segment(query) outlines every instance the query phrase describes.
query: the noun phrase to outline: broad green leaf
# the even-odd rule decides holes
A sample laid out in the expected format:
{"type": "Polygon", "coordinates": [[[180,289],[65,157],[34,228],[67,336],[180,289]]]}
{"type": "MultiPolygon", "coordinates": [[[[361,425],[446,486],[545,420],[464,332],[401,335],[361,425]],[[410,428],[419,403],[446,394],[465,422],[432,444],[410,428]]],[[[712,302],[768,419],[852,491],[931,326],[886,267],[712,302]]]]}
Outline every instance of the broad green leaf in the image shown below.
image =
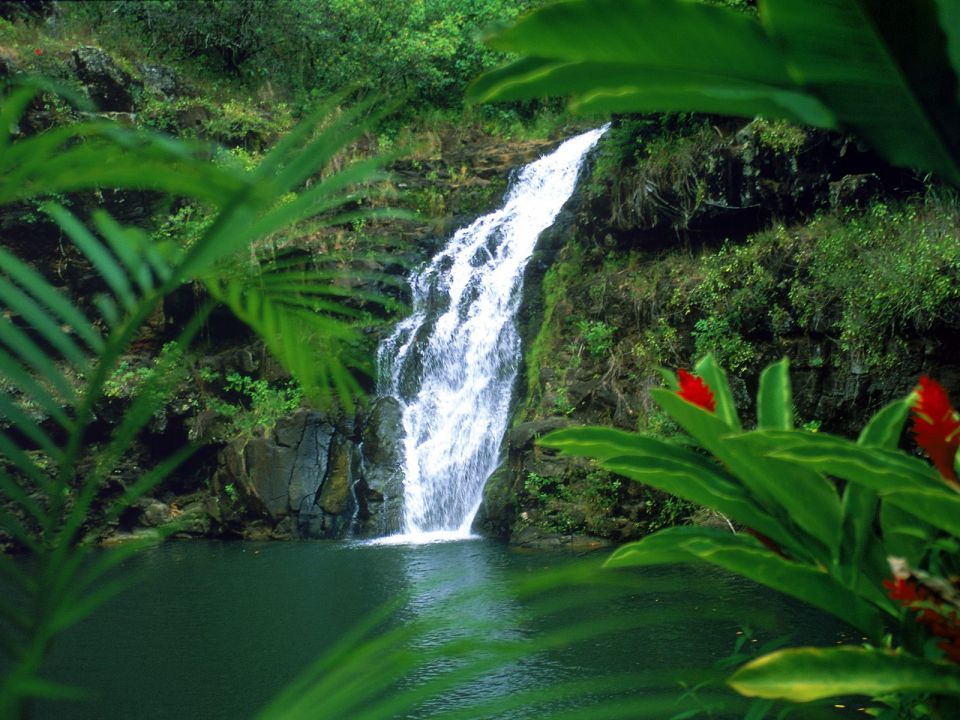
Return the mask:
{"type": "Polygon", "coordinates": [[[872,638],[880,638],[882,624],[879,612],[824,571],[790,561],[768,550],[756,540],[748,536],[731,534],[707,528],[676,527],[664,530],[616,550],[606,562],[608,568],[681,563],[699,560],[721,567],[796,598],[828,612],[856,627],[872,638]]]}
{"type": "Polygon", "coordinates": [[[894,164],[929,169],[954,184],[960,184],[960,110],[957,93],[957,77],[948,58],[947,44],[933,1],[892,3],[884,0],[819,0],[815,3],[799,3],[794,0],[766,0],[760,4],[763,23],[782,49],[798,82],[819,97],[836,114],[840,124],[851,129],[894,164]]]}
{"type": "Polygon", "coordinates": [[[657,369],[657,372],[662,378],[666,388],[675,392],[679,391],[679,382],[676,373],[670,369],[661,367],[657,369]]]}
{"type": "Polygon", "coordinates": [[[712,354],[708,354],[695,365],[694,372],[702,378],[714,393],[716,404],[716,415],[725,422],[731,429],[739,431],[742,427],[726,374],[717,363],[712,354]]]}
{"type": "MultiPolygon", "coordinates": [[[[852,579],[865,562],[869,561],[869,548],[879,541],[874,531],[880,501],[875,490],[855,482],[848,482],[844,488],[842,502],[843,526],[840,559],[841,570],[847,578],[852,579]]],[[[864,447],[874,446],[892,450],[896,450],[912,401],[912,396],[888,404],[874,415],[860,433],[857,444],[864,447]]],[[[887,575],[885,559],[881,562],[870,562],[870,576],[887,575]]]]}
{"type": "Polygon", "coordinates": [[[839,550],[842,519],[840,501],[835,486],[819,472],[811,467],[781,460],[771,457],[771,451],[779,446],[779,436],[784,434],[761,430],[725,438],[720,442],[724,449],[721,457],[738,477],[755,492],[759,489],[802,529],[821,542],[831,553],[831,557],[835,558],[839,550]]]}
{"type": "Polygon", "coordinates": [[[765,535],[788,550],[796,550],[796,541],[780,523],[754,504],[741,488],[725,480],[715,473],[710,473],[699,467],[665,458],[645,457],[615,457],[600,462],[601,467],[608,470],[719,512],[731,519],[765,535]]]}
{"type": "Polygon", "coordinates": [[[880,493],[884,503],[889,503],[902,509],[925,523],[950,533],[955,536],[960,536],[960,495],[945,485],[943,490],[911,488],[880,493]]]}
{"type": "Polygon", "coordinates": [[[889,450],[896,450],[906,421],[913,403],[914,396],[912,393],[905,398],[891,402],[872,416],[860,433],[857,444],[863,446],[872,446],[879,447],[889,450]]]}
{"type": "Polygon", "coordinates": [[[898,451],[887,450],[877,447],[865,447],[826,433],[798,433],[782,436],[784,448],[770,451],[772,457],[803,464],[839,478],[859,483],[880,492],[910,487],[940,489],[945,485],[936,469],[919,459],[898,451]]]}
{"type": "Polygon", "coordinates": [[[915,515],[891,503],[882,502],[880,506],[880,522],[885,550],[892,556],[905,558],[911,566],[915,567],[919,566],[927,549],[929,539],[934,536],[935,530],[925,522],[917,519],[915,515]]]}
{"type": "Polygon", "coordinates": [[[793,430],[793,404],[792,391],[789,375],[789,360],[785,358],[765,368],[761,374],[757,399],[758,428],[762,430],[793,430]]]}
{"type": "Polygon", "coordinates": [[[754,660],[739,669],[727,682],[738,692],[748,696],[804,702],[845,695],[883,696],[898,693],[960,694],[960,671],[956,666],[930,662],[907,654],[857,647],[801,648],[781,650],[754,660]]]}
{"type": "Polygon", "coordinates": [[[701,468],[706,472],[724,475],[727,481],[736,482],[720,465],[703,455],[680,445],[656,438],[607,427],[591,426],[584,426],[559,429],[550,433],[536,441],[540,445],[560,450],[565,454],[592,458],[600,460],[623,456],[645,456],[675,460],[701,468]]]}
{"type": "Polygon", "coordinates": [[[715,74],[664,67],[653,69],[626,63],[525,59],[483,75],[471,86],[470,91],[479,102],[489,99],[504,101],[527,99],[535,92],[537,96],[575,95],[570,108],[583,113],[608,112],[655,112],[669,106],[677,111],[699,111],[751,117],[758,114],[816,125],[831,125],[834,119],[816,98],[798,91],[729,77],[719,84],[715,74]]]}
{"type": "Polygon", "coordinates": [[[517,23],[493,36],[488,43],[498,49],[531,57],[575,61],[618,62],[653,68],[679,68],[697,71],[722,79],[725,72],[733,78],[786,86],[793,84],[782,56],[754,19],[726,9],[682,2],[665,2],[661,0],[575,0],[545,7],[520,19],[517,23]],[[682,40],[676,35],[682,27],[682,40]]]}
{"type": "Polygon", "coordinates": [[[574,95],[572,107],[583,112],[606,112],[683,110],[713,112],[751,117],[758,114],[827,127],[835,126],[833,114],[815,97],[803,91],[790,77],[782,54],[754,19],[726,9],[685,2],[666,2],[662,0],[584,0],[548,6],[527,16],[490,40],[498,48],[523,55],[519,60],[481,76],[467,92],[476,101],[519,99],[557,95],[574,95]]]}
{"type": "Polygon", "coordinates": [[[758,505],[770,512],[779,505],[769,491],[767,480],[748,464],[753,461],[749,458],[745,458],[732,447],[723,443],[723,439],[733,432],[729,424],[714,414],[679,397],[676,393],[662,389],[653,389],[649,392],[653,398],[684,430],[698,441],[700,445],[725,465],[728,469],[749,491],[758,505]]]}
{"type": "Polygon", "coordinates": [[[734,432],[730,425],[718,416],[679,397],[675,392],[659,388],[655,388],[650,391],[651,396],[661,407],[672,418],[706,450],[720,459],[721,448],[720,439],[734,432]]]}
{"type": "Polygon", "coordinates": [[[762,510],[744,493],[737,480],[716,463],[705,457],[686,448],[657,439],[610,428],[596,427],[578,427],[554,431],[537,442],[541,445],[558,449],[566,454],[593,458],[599,460],[602,467],[643,483],[713,509],[769,537],[784,547],[799,550],[794,539],[782,525],[762,510]]]}
{"type": "MultiPolygon", "coordinates": [[[[960,0],[936,0],[940,16],[940,25],[946,35],[950,60],[955,74],[960,76],[960,0]]],[[[960,99],[960,85],[957,90],[960,99]]]]}
{"type": "Polygon", "coordinates": [[[860,567],[865,553],[873,535],[879,502],[876,492],[856,483],[849,483],[844,487],[841,504],[842,524],[842,536],[839,557],[840,564],[847,577],[851,578],[860,567]]]}

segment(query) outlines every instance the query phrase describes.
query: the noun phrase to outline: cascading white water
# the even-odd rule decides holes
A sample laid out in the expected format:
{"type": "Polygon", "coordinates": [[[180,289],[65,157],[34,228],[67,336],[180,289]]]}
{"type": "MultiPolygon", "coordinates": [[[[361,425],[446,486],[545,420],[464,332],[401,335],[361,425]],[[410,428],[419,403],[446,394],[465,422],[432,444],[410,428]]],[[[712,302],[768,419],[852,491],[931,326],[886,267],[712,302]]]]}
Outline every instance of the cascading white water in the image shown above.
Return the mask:
{"type": "Polygon", "coordinates": [[[605,127],[571,138],[550,154],[522,168],[498,210],[457,231],[447,245],[426,268],[412,276],[413,312],[379,348],[380,394],[396,396],[402,407],[405,458],[403,534],[412,541],[449,537],[468,537],[471,524],[479,506],[484,483],[496,468],[520,358],[520,340],[513,320],[520,303],[522,276],[540,233],[551,225],[573,190],[583,159],[605,131],[605,127]]]}

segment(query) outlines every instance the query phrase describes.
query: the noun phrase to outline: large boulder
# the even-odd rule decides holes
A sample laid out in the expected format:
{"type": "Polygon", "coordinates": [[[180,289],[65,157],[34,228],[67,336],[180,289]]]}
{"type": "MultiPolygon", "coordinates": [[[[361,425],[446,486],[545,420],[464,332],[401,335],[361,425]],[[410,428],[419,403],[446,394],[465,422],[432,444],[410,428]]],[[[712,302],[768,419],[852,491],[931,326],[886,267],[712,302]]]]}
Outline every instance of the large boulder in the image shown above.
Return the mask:
{"type": "Polygon", "coordinates": [[[186,89],[175,71],[168,66],[157,64],[142,64],[137,67],[141,72],[146,89],[166,100],[173,100],[187,93],[186,89]]]}
{"type": "Polygon", "coordinates": [[[314,538],[342,537],[348,533],[357,508],[353,490],[354,481],[350,462],[351,444],[343,438],[343,428],[338,428],[328,415],[315,410],[300,410],[280,421],[269,435],[250,439],[238,439],[228,444],[220,453],[219,467],[214,476],[214,490],[233,506],[221,510],[220,525],[229,526],[232,521],[241,525],[255,519],[266,519],[273,523],[274,530],[291,523],[301,537],[314,538]]]}
{"type": "Polygon", "coordinates": [[[135,99],[142,89],[142,85],[121,69],[109,54],[100,48],[91,46],[81,46],[72,51],[73,64],[77,77],[87,90],[90,97],[101,111],[112,112],[132,112],[135,108],[135,99]]]}

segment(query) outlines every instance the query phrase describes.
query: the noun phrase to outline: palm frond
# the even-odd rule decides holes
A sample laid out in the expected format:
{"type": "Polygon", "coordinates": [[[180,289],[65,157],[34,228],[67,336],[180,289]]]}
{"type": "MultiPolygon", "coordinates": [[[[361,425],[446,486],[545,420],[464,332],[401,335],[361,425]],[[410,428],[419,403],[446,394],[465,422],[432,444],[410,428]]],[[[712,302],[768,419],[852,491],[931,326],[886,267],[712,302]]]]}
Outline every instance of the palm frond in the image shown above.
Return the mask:
{"type": "MultiPolygon", "coordinates": [[[[91,546],[79,542],[106,482],[162,401],[162,394],[142,386],[108,440],[89,457],[84,437],[111,371],[164,296],[185,282],[201,280],[255,329],[295,375],[319,395],[335,395],[348,405],[361,391],[353,372],[364,368],[354,303],[388,305],[376,292],[354,291],[341,281],[350,274],[350,265],[322,267],[314,277],[296,264],[233,276],[238,251],[299,224],[299,231],[351,217],[366,217],[361,187],[382,177],[383,160],[363,161],[304,185],[366,128],[364,118],[375,114],[373,101],[347,109],[322,125],[341,98],[316,113],[280,142],[256,171],[249,173],[208,163],[200,145],[100,122],[81,123],[15,141],[11,130],[37,92],[51,87],[39,81],[13,91],[0,106],[0,205],[68,191],[118,187],[158,190],[211,205],[217,217],[190,248],[162,247],[140,230],[122,226],[104,211],[92,214],[93,230],[63,206],[47,202],[43,208],[85,257],[108,291],[92,299],[101,316],[95,320],[30,265],[0,248],[0,372],[5,380],[0,399],[0,451],[6,463],[0,469],[0,530],[37,557],[32,570],[24,571],[0,556],[0,574],[21,589],[25,605],[6,614],[28,628],[19,635],[0,632],[0,648],[7,651],[12,670],[0,680],[0,716],[16,715],[27,697],[74,696],[73,690],[41,680],[40,664],[52,639],[122,589],[122,584],[103,583],[105,575],[135,548],[109,552],[90,562],[91,546]],[[83,476],[77,470],[86,457],[83,476]]],[[[131,483],[101,511],[106,521],[115,519],[189,457],[192,448],[184,448],[131,483]]],[[[205,321],[209,303],[185,327],[177,340],[185,347],[205,321]]]]}
{"type": "Polygon", "coordinates": [[[853,131],[893,164],[933,171],[955,185],[960,185],[960,44],[956,22],[960,13],[954,0],[891,3],[880,0],[820,0],[814,4],[788,0],[759,0],[760,22],[727,8],[677,0],[574,0],[545,6],[491,37],[494,47],[520,55],[514,62],[481,76],[469,91],[474,100],[485,101],[571,95],[573,108],[585,112],[699,111],[738,116],[762,115],[826,128],[853,131]]]}

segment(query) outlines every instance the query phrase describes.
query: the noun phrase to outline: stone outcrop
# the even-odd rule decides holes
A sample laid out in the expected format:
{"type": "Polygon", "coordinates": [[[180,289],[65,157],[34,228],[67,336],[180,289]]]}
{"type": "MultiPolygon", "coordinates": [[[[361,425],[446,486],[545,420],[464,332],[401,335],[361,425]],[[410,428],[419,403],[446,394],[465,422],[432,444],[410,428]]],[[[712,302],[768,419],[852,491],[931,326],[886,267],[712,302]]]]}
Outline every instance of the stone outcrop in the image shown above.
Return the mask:
{"type": "Polygon", "coordinates": [[[308,538],[342,537],[347,533],[357,509],[351,470],[351,445],[326,414],[317,411],[301,410],[281,420],[268,436],[232,440],[220,453],[219,466],[211,481],[216,497],[229,500],[214,519],[226,528],[233,528],[242,533],[243,523],[254,517],[271,522],[278,533],[308,538]]]}
{"type": "Polygon", "coordinates": [[[76,75],[85,88],[98,109],[105,112],[134,112],[137,96],[142,90],[142,84],[136,81],[126,72],[120,68],[110,55],[99,47],[81,46],[71,52],[76,75]]]}

